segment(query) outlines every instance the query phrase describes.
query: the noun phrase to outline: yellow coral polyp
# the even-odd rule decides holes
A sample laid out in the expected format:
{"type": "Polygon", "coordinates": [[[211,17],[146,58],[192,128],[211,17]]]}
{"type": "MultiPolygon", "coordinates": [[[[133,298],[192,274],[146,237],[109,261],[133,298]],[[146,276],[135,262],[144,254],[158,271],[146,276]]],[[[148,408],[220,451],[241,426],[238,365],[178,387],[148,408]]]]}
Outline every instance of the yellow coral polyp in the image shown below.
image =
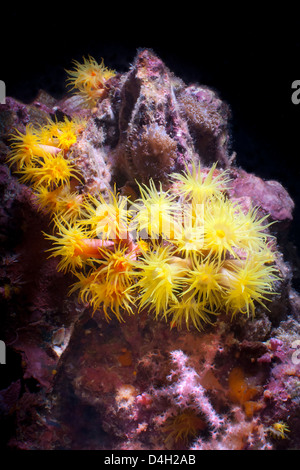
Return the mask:
{"type": "Polygon", "coordinates": [[[282,421],[277,421],[279,422],[276,422],[269,427],[268,430],[274,438],[280,439],[278,438],[284,439],[288,438],[288,437],[287,433],[291,431],[290,430],[287,424],[282,421]]]}
{"type": "Polygon", "coordinates": [[[71,192],[68,186],[64,186],[62,191],[58,194],[57,201],[56,213],[58,217],[62,217],[66,220],[72,222],[83,217],[85,215],[84,206],[84,196],[76,191],[71,192]]]}
{"type": "Polygon", "coordinates": [[[50,189],[44,186],[40,186],[35,192],[38,208],[38,209],[43,211],[51,215],[59,211],[59,197],[64,188],[65,187],[59,187],[53,190],[50,189]]]}
{"type": "Polygon", "coordinates": [[[170,239],[174,238],[175,234],[179,229],[176,217],[175,216],[177,208],[175,201],[176,196],[168,192],[163,192],[161,183],[158,191],[154,182],[151,178],[149,182],[149,187],[139,185],[141,196],[133,205],[136,212],[136,214],[132,222],[132,226],[135,227],[141,238],[145,238],[158,239],[161,235],[166,239],[170,239]]]}
{"type": "Polygon", "coordinates": [[[66,160],[62,153],[53,156],[51,153],[45,153],[39,161],[33,166],[28,166],[18,172],[21,174],[20,181],[23,183],[29,183],[34,188],[38,188],[43,185],[52,189],[54,189],[60,185],[69,184],[71,177],[80,181],[80,179],[73,164],[66,160]]]}
{"type": "Polygon", "coordinates": [[[93,314],[98,309],[102,308],[107,320],[111,320],[110,311],[114,314],[120,322],[123,321],[122,315],[122,311],[127,311],[128,313],[132,313],[133,298],[129,291],[125,289],[123,284],[116,282],[99,269],[91,269],[87,275],[77,272],[73,273],[78,277],[79,281],[74,284],[69,294],[79,289],[79,298],[81,301],[89,303],[93,310],[93,314]]]}
{"type": "Polygon", "coordinates": [[[196,297],[201,305],[202,304],[207,305],[210,310],[213,311],[220,308],[222,304],[222,298],[223,290],[220,284],[221,279],[220,268],[220,264],[214,260],[206,259],[201,260],[195,256],[193,256],[192,266],[187,275],[186,282],[188,287],[185,291],[185,295],[189,294],[189,296],[196,297]]]}
{"type": "Polygon", "coordinates": [[[215,256],[219,259],[224,259],[227,252],[234,257],[236,257],[235,249],[240,248],[243,233],[242,230],[242,223],[238,216],[239,208],[229,200],[220,197],[219,199],[213,200],[205,207],[204,214],[204,243],[206,248],[215,256]]]}
{"type": "Polygon", "coordinates": [[[133,277],[132,276],[133,260],[130,253],[127,248],[128,247],[123,248],[120,244],[112,249],[102,248],[99,249],[99,253],[102,259],[97,260],[97,265],[99,265],[99,271],[102,276],[113,285],[117,285],[125,289],[131,286],[133,277]]]}
{"type": "Polygon", "coordinates": [[[267,294],[275,294],[272,291],[275,282],[278,278],[276,274],[277,270],[272,266],[267,266],[254,257],[243,260],[233,260],[225,262],[220,271],[220,283],[225,289],[225,294],[223,299],[227,313],[231,313],[233,318],[239,312],[245,314],[249,317],[255,315],[255,301],[266,308],[265,301],[270,301],[267,294]]]}
{"type": "Polygon", "coordinates": [[[85,101],[90,105],[94,105],[97,99],[101,97],[105,88],[105,84],[107,80],[116,75],[115,71],[107,68],[104,64],[103,58],[100,64],[92,57],[90,55],[87,59],[83,57],[83,63],[79,63],[78,61],[73,61],[74,66],[75,66],[73,70],[67,70],[69,77],[67,81],[69,85],[72,89],[76,89],[78,94],[82,96],[85,101]]]}
{"type": "Polygon", "coordinates": [[[204,246],[204,232],[203,227],[197,227],[191,227],[183,230],[181,234],[177,234],[174,240],[174,244],[176,245],[178,253],[187,257],[191,256],[194,253],[200,253],[204,246]]]}
{"type": "Polygon", "coordinates": [[[134,265],[140,270],[136,273],[139,279],[136,285],[140,293],[140,308],[148,307],[155,312],[156,318],[160,315],[166,315],[168,305],[170,301],[176,302],[177,300],[175,293],[179,291],[182,282],[181,278],[186,272],[187,267],[185,262],[180,258],[175,257],[172,252],[172,248],[169,246],[164,247],[158,246],[156,249],[143,253],[143,257],[134,265]]]}
{"type": "Polygon", "coordinates": [[[187,166],[183,174],[174,173],[170,176],[179,183],[177,190],[186,200],[191,201],[198,204],[202,204],[213,197],[221,196],[226,188],[230,180],[227,171],[221,171],[218,175],[214,175],[217,164],[215,163],[207,173],[203,172],[199,163],[197,168],[194,162],[192,164],[192,171],[189,170],[187,166]]]}
{"type": "Polygon", "coordinates": [[[78,135],[83,131],[86,125],[86,121],[82,119],[76,118],[69,120],[66,116],[63,121],[55,121],[49,120],[47,125],[41,128],[40,134],[41,140],[45,145],[54,146],[66,151],[70,149],[70,147],[76,143],[78,135]]]}
{"type": "Polygon", "coordinates": [[[87,231],[76,223],[72,224],[64,220],[55,218],[55,224],[58,231],[57,235],[53,235],[45,234],[45,237],[53,242],[54,246],[48,251],[52,251],[51,257],[62,257],[58,265],[57,269],[64,272],[73,271],[77,268],[82,268],[83,266],[90,257],[100,257],[99,252],[99,244],[95,244],[93,240],[89,240],[87,231]]]}
{"type": "Polygon", "coordinates": [[[63,217],[66,221],[71,222],[81,218],[85,215],[84,208],[84,196],[75,191],[75,192],[70,191],[70,186],[64,185],[52,190],[44,186],[40,186],[35,192],[39,209],[51,215],[57,215],[58,218],[63,217]]]}
{"type": "MultiPolygon", "coordinates": [[[[123,248],[119,245],[111,248],[99,247],[96,254],[91,253],[90,259],[86,260],[94,266],[87,275],[74,271],[74,273],[79,279],[72,287],[70,294],[79,289],[79,299],[90,304],[94,312],[100,308],[103,309],[106,319],[110,320],[110,311],[116,316],[119,321],[122,321],[122,311],[125,310],[130,313],[133,313],[132,308],[133,300],[129,289],[133,282],[132,269],[132,261],[130,252],[127,251],[127,247],[123,248]]],[[[79,241],[80,245],[83,242],[79,241]]]]}
{"type": "Polygon", "coordinates": [[[84,208],[87,214],[87,218],[82,220],[80,223],[90,225],[91,235],[104,239],[126,240],[128,237],[128,224],[130,219],[131,213],[128,207],[129,203],[127,198],[119,195],[116,191],[109,191],[107,200],[99,193],[97,197],[90,195],[88,197],[84,204],[84,208]]]}
{"type": "Polygon", "coordinates": [[[11,165],[16,164],[18,170],[23,169],[24,167],[32,165],[33,159],[44,155],[45,151],[41,145],[41,141],[39,131],[30,124],[27,124],[24,134],[18,130],[16,130],[16,133],[11,136],[12,143],[11,144],[11,150],[8,155],[8,163],[11,165]]]}
{"type": "Polygon", "coordinates": [[[185,292],[184,292],[174,301],[169,301],[168,308],[165,314],[165,318],[170,321],[171,328],[172,327],[176,326],[178,330],[182,329],[182,324],[189,330],[192,324],[198,331],[203,330],[203,324],[207,323],[211,324],[210,315],[218,315],[218,312],[212,311],[208,309],[204,302],[199,301],[197,298],[192,296],[185,292]]]}
{"type": "Polygon", "coordinates": [[[265,255],[267,255],[267,243],[275,237],[271,235],[266,231],[274,222],[267,223],[268,214],[262,217],[258,216],[259,208],[255,207],[249,210],[245,215],[240,211],[238,215],[241,223],[240,227],[242,235],[242,241],[241,245],[244,250],[248,252],[255,252],[255,253],[264,251],[265,255]]]}
{"type": "Polygon", "coordinates": [[[205,207],[204,204],[198,204],[195,206],[192,204],[184,204],[182,207],[182,224],[178,223],[180,219],[178,214],[175,215],[177,222],[175,229],[175,235],[172,241],[177,247],[177,252],[188,257],[196,253],[200,253],[204,248],[204,211],[205,207]]]}
{"type": "Polygon", "coordinates": [[[128,313],[133,313],[132,309],[133,301],[132,295],[120,285],[110,281],[106,280],[102,280],[102,282],[96,283],[93,290],[90,304],[91,303],[94,312],[102,307],[103,310],[107,319],[110,320],[109,310],[115,315],[120,322],[123,321],[122,312],[124,309],[128,313]]]}
{"type": "Polygon", "coordinates": [[[77,139],[77,137],[75,133],[70,130],[69,131],[65,131],[65,132],[58,136],[58,146],[64,150],[68,150],[72,145],[76,143],[77,139]]]}

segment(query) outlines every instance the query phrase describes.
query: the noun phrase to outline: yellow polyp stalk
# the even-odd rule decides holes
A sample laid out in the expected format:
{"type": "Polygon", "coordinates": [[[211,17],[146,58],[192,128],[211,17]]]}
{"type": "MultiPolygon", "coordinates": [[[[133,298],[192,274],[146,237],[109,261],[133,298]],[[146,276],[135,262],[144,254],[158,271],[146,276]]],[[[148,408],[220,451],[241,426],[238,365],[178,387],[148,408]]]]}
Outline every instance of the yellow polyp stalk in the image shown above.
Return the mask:
{"type": "Polygon", "coordinates": [[[57,147],[51,145],[39,144],[39,148],[37,152],[34,154],[37,156],[43,157],[46,154],[56,155],[60,153],[61,152],[61,148],[57,147]]]}

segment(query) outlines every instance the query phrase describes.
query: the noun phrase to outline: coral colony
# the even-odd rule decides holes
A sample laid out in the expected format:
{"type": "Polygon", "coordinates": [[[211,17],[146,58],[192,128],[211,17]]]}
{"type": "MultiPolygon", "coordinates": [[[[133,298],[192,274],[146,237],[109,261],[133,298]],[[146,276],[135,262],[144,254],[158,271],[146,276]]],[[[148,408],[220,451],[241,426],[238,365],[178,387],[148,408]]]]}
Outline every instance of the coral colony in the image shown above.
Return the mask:
{"type": "Polygon", "coordinates": [[[9,346],[20,359],[20,375],[1,391],[4,418],[9,421],[14,413],[15,431],[9,440],[10,447],[20,449],[142,449],[146,450],[257,449],[296,448],[299,444],[299,367],[293,356],[292,344],[299,336],[299,297],[291,287],[292,268],[283,258],[277,236],[292,218],[293,202],[281,184],[246,173],[235,164],[235,154],[230,155],[228,129],[229,109],[211,89],[196,84],[188,86],[172,74],[151,50],[141,50],[127,73],[120,74],[89,57],[73,64],[73,69],[67,71],[70,94],[59,102],[42,92],[32,104],[25,105],[9,97],[3,109],[2,164],[1,171],[3,238],[8,252],[2,259],[2,299],[8,313],[4,320],[9,346]],[[14,242],[7,242],[18,218],[23,235],[14,242]]]}

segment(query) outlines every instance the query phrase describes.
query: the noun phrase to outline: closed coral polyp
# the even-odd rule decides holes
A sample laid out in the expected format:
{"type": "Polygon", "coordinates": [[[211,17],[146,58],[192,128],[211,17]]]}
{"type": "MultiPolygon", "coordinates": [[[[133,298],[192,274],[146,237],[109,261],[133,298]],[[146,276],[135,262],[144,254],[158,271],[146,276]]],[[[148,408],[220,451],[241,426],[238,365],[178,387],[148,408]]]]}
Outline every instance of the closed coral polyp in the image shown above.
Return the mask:
{"type": "Polygon", "coordinates": [[[195,437],[200,431],[205,429],[207,425],[204,420],[193,411],[191,410],[187,410],[171,418],[169,418],[166,424],[163,428],[163,432],[168,433],[167,437],[165,441],[168,446],[168,444],[172,445],[179,442],[186,445],[190,439],[195,437]]]}

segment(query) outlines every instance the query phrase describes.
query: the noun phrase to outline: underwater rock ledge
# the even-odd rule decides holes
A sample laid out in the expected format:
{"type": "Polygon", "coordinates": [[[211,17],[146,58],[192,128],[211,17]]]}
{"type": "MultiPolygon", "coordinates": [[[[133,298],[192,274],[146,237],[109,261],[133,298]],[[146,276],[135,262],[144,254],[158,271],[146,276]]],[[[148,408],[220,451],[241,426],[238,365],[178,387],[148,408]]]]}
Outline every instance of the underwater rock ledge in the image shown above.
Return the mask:
{"type": "Polygon", "coordinates": [[[148,183],[150,178],[167,190],[171,186],[170,174],[183,172],[187,165],[200,162],[204,169],[217,162],[216,173],[227,170],[231,180],[228,195],[246,211],[252,206],[259,206],[259,214],[275,224],[270,226],[270,233],[286,232],[293,217],[294,202],[279,181],[265,181],[257,175],[249,174],[237,165],[239,155],[231,154],[229,129],[230,109],[212,89],[198,84],[187,85],[172,73],[152,50],[139,50],[128,72],[114,75],[107,80],[101,96],[92,108],[85,107],[77,94],[57,100],[42,91],[31,104],[24,104],[10,97],[0,106],[1,154],[0,178],[1,262],[1,338],[7,346],[6,370],[1,378],[0,413],[7,434],[2,437],[3,445],[13,449],[266,449],[299,448],[300,425],[299,414],[300,391],[299,382],[300,369],[296,354],[300,331],[300,296],[291,286],[294,260],[283,259],[283,247],[277,246],[277,264],[281,274],[278,297],[269,305],[269,312],[258,305],[254,320],[243,315],[233,320],[223,313],[202,331],[171,328],[164,320],[156,321],[144,311],[128,316],[122,324],[114,317],[108,324],[100,308],[93,316],[91,307],[79,303],[75,294],[68,296],[68,289],[74,280],[71,274],[57,272],[57,260],[48,256],[49,243],[43,236],[51,224],[48,214],[37,210],[36,199],[28,187],[20,183],[5,163],[10,149],[10,134],[16,129],[23,133],[29,123],[35,126],[46,125],[49,119],[84,118],[87,124],[74,143],[69,158],[82,174],[80,192],[107,196],[115,183],[120,194],[138,196],[138,183],[148,183]]]}

